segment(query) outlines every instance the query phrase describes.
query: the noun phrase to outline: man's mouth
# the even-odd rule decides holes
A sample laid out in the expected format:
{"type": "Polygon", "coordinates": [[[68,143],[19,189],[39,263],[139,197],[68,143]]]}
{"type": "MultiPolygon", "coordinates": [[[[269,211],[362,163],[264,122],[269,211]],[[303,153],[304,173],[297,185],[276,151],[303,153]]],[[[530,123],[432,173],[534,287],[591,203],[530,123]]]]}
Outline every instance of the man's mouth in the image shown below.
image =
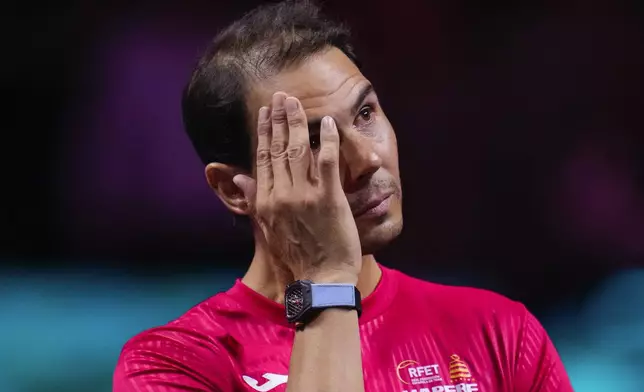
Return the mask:
{"type": "Polygon", "coordinates": [[[379,209],[379,207],[386,203],[388,204],[389,200],[394,193],[393,191],[390,191],[372,198],[367,202],[360,205],[352,209],[353,215],[356,218],[366,214],[368,212],[374,211],[379,209]]]}

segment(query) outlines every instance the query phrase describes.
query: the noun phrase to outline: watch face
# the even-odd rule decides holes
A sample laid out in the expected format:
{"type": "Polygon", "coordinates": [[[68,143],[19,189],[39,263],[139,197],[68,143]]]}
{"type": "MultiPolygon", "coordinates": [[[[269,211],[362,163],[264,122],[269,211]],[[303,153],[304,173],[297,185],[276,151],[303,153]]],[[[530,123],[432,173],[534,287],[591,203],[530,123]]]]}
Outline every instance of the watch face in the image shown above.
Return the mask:
{"type": "Polygon", "coordinates": [[[294,317],[300,314],[304,307],[304,301],[302,289],[301,287],[292,287],[286,294],[285,300],[287,317],[294,317]]]}

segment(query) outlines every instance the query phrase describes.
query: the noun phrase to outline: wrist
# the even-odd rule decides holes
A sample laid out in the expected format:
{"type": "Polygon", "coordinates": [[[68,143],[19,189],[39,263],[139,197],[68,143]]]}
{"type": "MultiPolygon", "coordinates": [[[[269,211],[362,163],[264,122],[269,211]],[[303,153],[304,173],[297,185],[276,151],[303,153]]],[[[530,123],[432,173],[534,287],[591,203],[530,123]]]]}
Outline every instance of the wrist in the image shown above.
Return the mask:
{"type": "Polygon", "coordinates": [[[330,284],[332,283],[357,285],[358,279],[358,272],[344,271],[317,271],[319,272],[311,273],[299,274],[294,276],[295,280],[308,280],[314,283],[319,284],[330,284]]]}

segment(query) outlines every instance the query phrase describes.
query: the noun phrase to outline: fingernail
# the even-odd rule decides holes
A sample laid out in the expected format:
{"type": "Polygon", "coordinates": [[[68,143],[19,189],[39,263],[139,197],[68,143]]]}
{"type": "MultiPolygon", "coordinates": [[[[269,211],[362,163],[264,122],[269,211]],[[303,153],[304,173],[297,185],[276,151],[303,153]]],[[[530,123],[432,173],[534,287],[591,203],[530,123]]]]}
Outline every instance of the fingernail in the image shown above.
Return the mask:
{"type": "Polygon", "coordinates": [[[296,98],[292,97],[288,97],[287,99],[286,97],[285,105],[287,112],[291,112],[289,113],[296,112],[298,109],[298,102],[296,98]]]}
{"type": "Polygon", "coordinates": [[[264,122],[268,120],[269,114],[269,108],[264,106],[259,109],[259,111],[258,118],[260,122],[264,122]]]}
{"type": "Polygon", "coordinates": [[[285,93],[281,92],[277,92],[273,95],[272,100],[272,104],[273,108],[280,107],[283,105],[285,97],[285,93]]]}
{"type": "Polygon", "coordinates": [[[327,127],[332,127],[334,123],[334,121],[332,117],[330,116],[325,116],[323,119],[324,125],[327,127]]]}

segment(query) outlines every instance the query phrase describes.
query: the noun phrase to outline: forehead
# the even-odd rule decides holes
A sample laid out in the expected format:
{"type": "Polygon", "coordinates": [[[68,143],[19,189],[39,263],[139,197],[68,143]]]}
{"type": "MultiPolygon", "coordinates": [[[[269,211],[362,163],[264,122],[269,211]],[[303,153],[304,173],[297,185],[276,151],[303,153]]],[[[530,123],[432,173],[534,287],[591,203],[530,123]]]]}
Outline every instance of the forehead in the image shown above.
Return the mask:
{"type": "Polygon", "coordinates": [[[343,52],[336,48],[331,48],[283,71],[265,80],[259,81],[252,85],[248,95],[248,109],[254,120],[261,106],[270,106],[272,94],[278,91],[282,91],[291,96],[298,97],[309,117],[313,117],[336,114],[335,112],[345,109],[353,103],[352,99],[359,89],[369,82],[357,67],[343,52]]]}

